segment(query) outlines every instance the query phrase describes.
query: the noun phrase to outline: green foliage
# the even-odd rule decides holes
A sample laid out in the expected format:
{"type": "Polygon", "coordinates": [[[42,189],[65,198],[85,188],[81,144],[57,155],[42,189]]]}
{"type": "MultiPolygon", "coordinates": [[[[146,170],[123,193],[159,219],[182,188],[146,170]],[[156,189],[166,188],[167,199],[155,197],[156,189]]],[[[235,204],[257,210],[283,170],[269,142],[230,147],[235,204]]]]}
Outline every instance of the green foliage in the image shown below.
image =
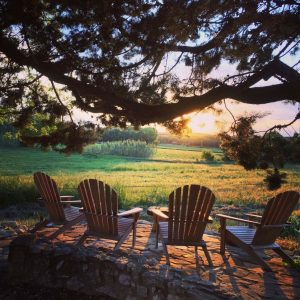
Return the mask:
{"type": "Polygon", "coordinates": [[[206,161],[210,162],[215,161],[215,157],[213,153],[210,151],[203,151],[202,154],[202,159],[204,159],[206,161]]]}
{"type": "Polygon", "coordinates": [[[156,129],[151,127],[141,128],[139,130],[135,130],[131,127],[130,127],[126,129],[118,128],[111,128],[105,129],[100,140],[104,142],[119,141],[129,140],[142,141],[146,142],[148,144],[157,144],[158,142],[158,134],[156,129]]]}
{"type": "Polygon", "coordinates": [[[296,133],[295,133],[293,137],[289,138],[285,138],[284,149],[285,156],[288,162],[300,163],[300,135],[296,133]]]}
{"type": "Polygon", "coordinates": [[[253,169],[257,167],[259,158],[261,154],[262,148],[262,141],[261,137],[257,136],[254,131],[252,127],[256,120],[262,116],[260,115],[256,114],[251,116],[241,117],[231,126],[230,131],[230,135],[227,131],[220,134],[221,143],[220,146],[223,151],[228,158],[233,160],[244,167],[247,171],[253,169]]]}
{"type": "Polygon", "coordinates": [[[286,173],[280,173],[279,168],[283,168],[286,161],[290,161],[297,160],[298,155],[297,150],[298,150],[299,138],[297,134],[292,138],[285,138],[275,131],[269,132],[263,136],[260,136],[255,133],[253,126],[258,119],[264,116],[260,114],[251,114],[253,115],[239,117],[230,128],[229,132],[224,132],[220,134],[221,142],[220,146],[223,150],[226,156],[241,165],[247,170],[251,170],[257,168],[265,169],[267,173],[265,180],[268,190],[274,190],[280,188],[283,183],[286,183],[286,173]],[[273,165],[274,171],[267,169],[273,165]]]}
{"type": "Polygon", "coordinates": [[[17,140],[16,136],[16,132],[15,128],[11,125],[7,124],[4,124],[0,125],[0,145],[3,146],[19,146],[20,142],[17,140]]]}
{"type": "Polygon", "coordinates": [[[223,160],[221,161],[228,162],[232,162],[232,159],[229,158],[227,154],[228,153],[223,153],[223,155],[221,159],[223,160]]]}
{"type": "Polygon", "coordinates": [[[300,257],[294,257],[293,260],[294,260],[294,264],[292,266],[298,269],[299,271],[300,269],[300,257]]]}
{"type": "Polygon", "coordinates": [[[38,198],[38,194],[31,180],[27,178],[25,179],[18,177],[0,177],[0,194],[1,196],[0,207],[4,207],[12,204],[13,203],[33,202],[38,198]]]}
{"type": "Polygon", "coordinates": [[[267,169],[271,164],[276,168],[282,168],[287,161],[293,162],[297,162],[299,158],[300,144],[300,138],[298,134],[288,138],[281,135],[276,131],[272,131],[263,136],[256,135],[253,126],[257,120],[264,116],[259,114],[252,114],[254,115],[239,117],[230,129],[230,133],[224,132],[219,135],[221,140],[220,146],[224,152],[226,156],[235,161],[246,169],[249,170],[257,168],[267,169]]]}
{"type": "Polygon", "coordinates": [[[290,224],[291,222],[290,226],[285,227],[281,234],[282,237],[291,238],[293,238],[300,239],[300,216],[298,215],[292,215],[289,219],[290,224]]]}
{"type": "Polygon", "coordinates": [[[126,141],[105,142],[87,146],[84,151],[84,154],[93,155],[114,155],[134,157],[142,157],[144,158],[152,156],[154,152],[154,149],[152,145],[149,145],[145,142],[141,141],[125,140],[126,141]]]}

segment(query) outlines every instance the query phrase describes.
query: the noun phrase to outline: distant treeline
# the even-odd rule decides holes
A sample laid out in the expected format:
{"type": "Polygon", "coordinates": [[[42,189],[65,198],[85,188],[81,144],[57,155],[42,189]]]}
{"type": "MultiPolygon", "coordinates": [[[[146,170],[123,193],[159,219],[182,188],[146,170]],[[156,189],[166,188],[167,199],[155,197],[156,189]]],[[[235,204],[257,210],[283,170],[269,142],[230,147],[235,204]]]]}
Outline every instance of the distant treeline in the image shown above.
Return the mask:
{"type": "Polygon", "coordinates": [[[159,136],[159,142],[165,144],[176,144],[189,146],[210,147],[219,147],[220,141],[219,142],[219,137],[216,135],[196,134],[192,134],[188,136],[184,136],[180,137],[181,136],[172,135],[168,133],[160,133],[159,136]]]}
{"type": "Polygon", "coordinates": [[[264,153],[265,159],[270,161],[275,159],[283,166],[285,162],[300,163],[300,136],[297,132],[291,137],[284,137],[280,134],[277,132],[273,132],[267,136],[268,142],[276,149],[275,158],[272,152],[273,151],[264,153]],[[272,155],[272,160],[271,158],[272,155]]]}
{"type": "Polygon", "coordinates": [[[87,146],[84,150],[84,154],[96,156],[100,155],[114,155],[121,156],[138,157],[147,158],[153,155],[154,151],[154,147],[150,144],[147,144],[145,141],[126,140],[122,141],[117,141],[103,142],[87,146]]]}
{"type": "MultiPolygon", "coordinates": [[[[105,142],[124,141],[128,140],[141,141],[145,142],[148,144],[156,145],[160,143],[165,144],[174,144],[191,146],[210,147],[219,147],[219,139],[217,135],[196,134],[192,134],[189,136],[185,136],[181,137],[167,133],[158,133],[156,129],[152,127],[146,127],[136,130],[132,127],[126,129],[118,128],[109,128],[105,129],[99,139],[99,142],[105,142]]],[[[21,145],[17,139],[12,137],[15,128],[11,125],[0,125],[0,146],[16,146],[21,145]]]]}
{"type": "Polygon", "coordinates": [[[20,143],[13,135],[15,132],[15,130],[13,126],[12,125],[4,124],[2,125],[0,125],[0,146],[19,146],[20,144],[20,143]]]}
{"type": "Polygon", "coordinates": [[[130,127],[126,129],[116,128],[109,128],[105,129],[101,137],[100,142],[122,141],[127,140],[143,141],[149,144],[156,144],[160,143],[165,144],[174,144],[191,146],[212,147],[219,147],[219,139],[217,135],[196,134],[192,134],[189,136],[185,136],[181,137],[167,133],[158,133],[155,128],[149,127],[142,128],[138,130],[134,130],[134,128],[130,127]]]}
{"type": "Polygon", "coordinates": [[[156,129],[151,127],[148,127],[142,128],[138,130],[134,130],[134,128],[130,127],[126,129],[116,128],[109,128],[105,129],[102,136],[101,137],[100,142],[124,141],[127,140],[142,141],[147,143],[148,144],[157,144],[158,142],[158,134],[156,129]]]}

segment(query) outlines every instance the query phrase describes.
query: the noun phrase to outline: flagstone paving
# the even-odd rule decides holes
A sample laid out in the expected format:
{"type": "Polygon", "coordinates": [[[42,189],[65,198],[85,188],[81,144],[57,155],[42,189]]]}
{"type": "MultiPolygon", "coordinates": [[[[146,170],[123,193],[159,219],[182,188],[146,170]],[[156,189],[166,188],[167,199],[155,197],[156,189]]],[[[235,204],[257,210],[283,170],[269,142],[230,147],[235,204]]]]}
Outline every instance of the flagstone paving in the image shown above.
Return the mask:
{"type": "MultiPolygon", "coordinates": [[[[207,232],[204,235],[212,262],[211,267],[200,247],[198,251],[200,259],[198,264],[196,264],[194,253],[194,247],[188,247],[168,246],[171,263],[170,269],[176,269],[182,271],[187,281],[196,282],[200,280],[202,285],[206,286],[206,290],[214,293],[218,291],[218,298],[225,298],[248,299],[300,299],[300,271],[286,266],[275,253],[268,251],[262,254],[264,258],[271,267],[272,272],[263,271],[248,255],[238,248],[231,246],[227,246],[225,255],[221,256],[219,252],[219,237],[217,233],[213,232],[207,232]]],[[[164,266],[166,261],[163,252],[161,243],[155,250],[155,239],[151,224],[146,221],[140,221],[137,227],[137,240],[135,249],[131,249],[131,234],[129,237],[117,252],[112,253],[115,242],[107,240],[98,240],[94,238],[88,238],[83,245],[78,247],[92,248],[97,248],[99,252],[103,252],[118,256],[131,255],[140,256],[144,258],[149,266],[159,269],[163,266],[168,269],[170,267],[164,266]]],[[[74,245],[85,229],[85,225],[81,224],[66,232],[53,241],[52,245],[68,244],[74,245]]],[[[0,242],[0,256],[4,257],[7,256],[8,240],[0,242]]],[[[46,228],[38,232],[37,237],[45,237],[57,228],[46,228]]]]}

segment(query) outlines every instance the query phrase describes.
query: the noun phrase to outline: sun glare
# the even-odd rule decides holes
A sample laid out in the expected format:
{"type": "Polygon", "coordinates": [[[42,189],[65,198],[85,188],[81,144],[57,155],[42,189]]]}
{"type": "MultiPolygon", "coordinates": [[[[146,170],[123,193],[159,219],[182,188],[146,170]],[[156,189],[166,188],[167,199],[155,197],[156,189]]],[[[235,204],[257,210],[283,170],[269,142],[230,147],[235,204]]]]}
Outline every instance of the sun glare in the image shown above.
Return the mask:
{"type": "Polygon", "coordinates": [[[186,116],[191,119],[188,125],[189,127],[192,131],[192,133],[200,133],[213,134],[217,132],[217,129],[215,123],[215,116],[211,113],[193,113],[186,116]]]}

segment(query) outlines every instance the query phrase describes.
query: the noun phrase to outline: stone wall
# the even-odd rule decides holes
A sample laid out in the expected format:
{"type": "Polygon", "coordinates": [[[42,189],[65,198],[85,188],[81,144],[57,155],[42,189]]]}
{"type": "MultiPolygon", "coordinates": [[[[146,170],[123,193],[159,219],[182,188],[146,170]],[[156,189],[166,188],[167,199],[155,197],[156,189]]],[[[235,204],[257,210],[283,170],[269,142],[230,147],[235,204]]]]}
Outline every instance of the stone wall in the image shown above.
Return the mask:
{"type": "Polygon", "coordinates": [[[107,295],[113,298],[130,300],[131,299],[214,299],[223,298],[217,286],[194,275],[187,275],[180,270],[163,265],[154,265],[151,259],[139,255],[120,252],[103,252],[94,247],[86,247],[69,245],[62,243],[54,244],[46,239],[36,239],[34,235],[23,235],[15,239],[10,245],[9,262],[9,277],[14,282],[36,284],[49,287],[66,287],[70,290],[79,291],[91,295],[107,295]]]}

